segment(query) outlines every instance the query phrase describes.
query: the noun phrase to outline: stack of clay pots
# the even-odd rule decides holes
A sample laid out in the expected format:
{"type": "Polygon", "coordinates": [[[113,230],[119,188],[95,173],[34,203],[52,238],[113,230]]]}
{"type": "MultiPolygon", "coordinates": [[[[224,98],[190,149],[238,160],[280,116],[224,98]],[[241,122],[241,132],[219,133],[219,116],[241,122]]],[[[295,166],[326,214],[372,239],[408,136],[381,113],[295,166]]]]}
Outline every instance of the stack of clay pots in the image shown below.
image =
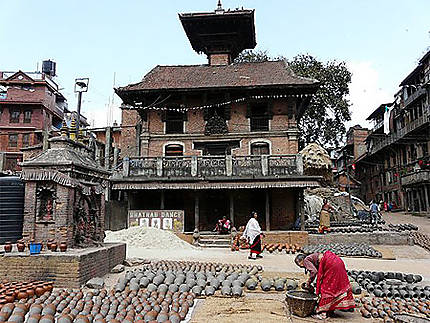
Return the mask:
{"type": "Polygon", "coordinates": [[[419,232],[411,232],[411,236],[414,242],[414,244],[418,245],[430,251],[430,236],[419,232]]]}
{"type": "Polygon", "coordinates": [[[362,256],[379,258],[383,257],[381,253],[370,246],[362,243],[343,244],[339,243],[331,243],[333,244],[322,245],[324,244],[314,245],[307,245],[302,248],[303,253],[308,254],[317,252],[322,253],[329,250],[340,256],[362,256]]]}
{"type": "Polygon", "coordinates": [[[250,247],[249,243],[245,240],[247,239],[241,239],[241,235],[237,234],[232,241],[231,250],[232,251],[239,251],[239,249],[249,249],[250,247]]]}
{"type": "Polygon", "coordinates": [[[0,283],[0,306],[5,304],[14,302],[16,300],[25,300],[32,299],[36,297],[40,297],[42,295],[46,292],[52,291],[53,287],[53,282],[44,282],[40,281],[28,282],[8,282],[6,280],[0,283]]]}
{"type": "Polygon", "coordinates": [[[267,251],[271,253],[276,252],[283,252],[283,251],[288,254],[293,254],[301,251],[301,247],[296,244],[282,243],[269,243],[271,244],[266,244],[262,246],[262,249],[267,251]]]}

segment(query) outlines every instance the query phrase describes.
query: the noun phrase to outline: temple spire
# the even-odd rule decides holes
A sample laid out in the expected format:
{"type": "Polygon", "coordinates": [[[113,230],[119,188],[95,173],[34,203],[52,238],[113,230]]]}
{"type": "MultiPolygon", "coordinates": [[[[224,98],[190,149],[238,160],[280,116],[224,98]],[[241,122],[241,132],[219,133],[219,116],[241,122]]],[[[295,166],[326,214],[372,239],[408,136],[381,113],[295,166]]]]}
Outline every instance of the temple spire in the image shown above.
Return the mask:
{"type": "Polygon", "coordinates": [[[215,13],[224,13],[224,8],[223,10],[221,0],[218,0],[217,9],[216,8],[215,13]]]}

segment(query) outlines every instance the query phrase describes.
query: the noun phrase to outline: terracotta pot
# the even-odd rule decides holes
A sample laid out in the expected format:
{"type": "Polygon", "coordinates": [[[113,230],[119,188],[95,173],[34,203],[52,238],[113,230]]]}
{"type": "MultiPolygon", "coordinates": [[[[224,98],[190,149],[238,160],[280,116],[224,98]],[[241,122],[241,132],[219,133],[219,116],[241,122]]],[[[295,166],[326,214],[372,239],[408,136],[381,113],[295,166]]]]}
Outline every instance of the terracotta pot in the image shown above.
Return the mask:
{"type": "Polygon", "coordinates": [[[60,242],[59,248],[61,252],[66,252],[67,248],[67,242],[65,241],[61,241],[63,242],[60,242]]]}
{"type": "Polygon", "coordinates": [[[12,250],[12,244],[10,242],[6,242],[4,246],[4,250],[6,253],[10,253],[12,250]]]}
{"type": "Polygon", "coordinates": [[[42,285],[38,285],[35,289],[35,293],[37,297],[39,297],[45,293],[45,289],[42,285]]]}
{"type": "Polygon", "coordinates": [[[17,248],[18,252],[24,252],[25,248],[25,244],[23,242],[19,242],[18,244],[17,242],[17,248]]]}
{"type": "Polygon", "coordinates": [[[30,287],[29,286],[26,290],[27,293],[30,298],[34,296],[35,295],[35,291],[34,288],[30,287]]]}
{"type": "Polygon", "coordinates": [[[17,299],[19,300],[28,298],[28,294],[25,289],[21,289],[18,293],[17,295],[17,299]]]}
{"type": "Polygon", "coordinates": [[[53,287],[53,283],[51,282],[46,282],[48,283],[44,283],[45,291],[49,292],[52,291],[53,287]]]}
{"type": "Polygon", "coordinates": [[[7,303],[11,303],[14,302],[15,298],[14,294],[13,293],[9,294],[11,293],[7,294],[6,295],[4,298],[7,303]]]}
{"type": "Polygon", "coordinates": [[[56,252],[57,250],[58,245],[57,244],[56,242],[52,242],[49,249],[53,252],[56,252]]]}

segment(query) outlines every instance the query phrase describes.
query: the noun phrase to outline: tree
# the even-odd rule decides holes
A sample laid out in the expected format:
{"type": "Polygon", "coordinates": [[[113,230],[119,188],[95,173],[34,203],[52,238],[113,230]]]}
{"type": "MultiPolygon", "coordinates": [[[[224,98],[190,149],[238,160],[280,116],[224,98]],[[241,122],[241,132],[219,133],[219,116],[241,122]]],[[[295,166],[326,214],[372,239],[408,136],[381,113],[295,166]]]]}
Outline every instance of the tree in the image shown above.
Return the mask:
{"type": "MultiPolygon", "coordinates": [[[[349,93],[349,85],[351,81],[351,73],[347,68],[345,62],[340,62],[335,60],[324,63],[309,54],[302,54],[296,56],[288,62],[292,70],[299,76],[317,79],[320,83],[320,87],[312,99],[308,107],[299,121],[298,125],[300,132],[300,146],[303,147],[309,143],[316,142],[324,147],[336,147],[340,145],[344,138],[346,131],[345,122],[351,120],[350,103],[346,97],[349,93]]],[[[281,56],[274,58],[267,54],[267,51],[244,51],[236,58],[235,62],[258,62],[282,59],[284,58],[281,56]]]]}

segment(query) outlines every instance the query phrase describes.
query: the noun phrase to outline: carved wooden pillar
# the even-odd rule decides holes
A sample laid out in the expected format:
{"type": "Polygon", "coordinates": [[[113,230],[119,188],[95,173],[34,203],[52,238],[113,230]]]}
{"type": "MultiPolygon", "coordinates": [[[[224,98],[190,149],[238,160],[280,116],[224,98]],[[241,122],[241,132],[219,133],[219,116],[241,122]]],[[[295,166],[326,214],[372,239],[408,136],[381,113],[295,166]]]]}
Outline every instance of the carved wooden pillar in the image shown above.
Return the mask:
{"type": "Polygon", "coordinates": [[[165,191],[163,190],[161,190],[160,195],[160,209],[163,210],[165,209],[165,191]]]}
{"type": "Polygon", "coordinates": [[[199,230],[199,197],[198,192],[195,191],[194,193],[195,195],[194,215],[195,219],[195,228],[199,230]]]}
{"type": "Polygon", "coordinates": [[[229,210],[230,216],[230,221],[232,222],[232,226],[234,226],[234,193],[235,192],[231,191],[229,193],[229,198],[230,206],[229,210]]]}

